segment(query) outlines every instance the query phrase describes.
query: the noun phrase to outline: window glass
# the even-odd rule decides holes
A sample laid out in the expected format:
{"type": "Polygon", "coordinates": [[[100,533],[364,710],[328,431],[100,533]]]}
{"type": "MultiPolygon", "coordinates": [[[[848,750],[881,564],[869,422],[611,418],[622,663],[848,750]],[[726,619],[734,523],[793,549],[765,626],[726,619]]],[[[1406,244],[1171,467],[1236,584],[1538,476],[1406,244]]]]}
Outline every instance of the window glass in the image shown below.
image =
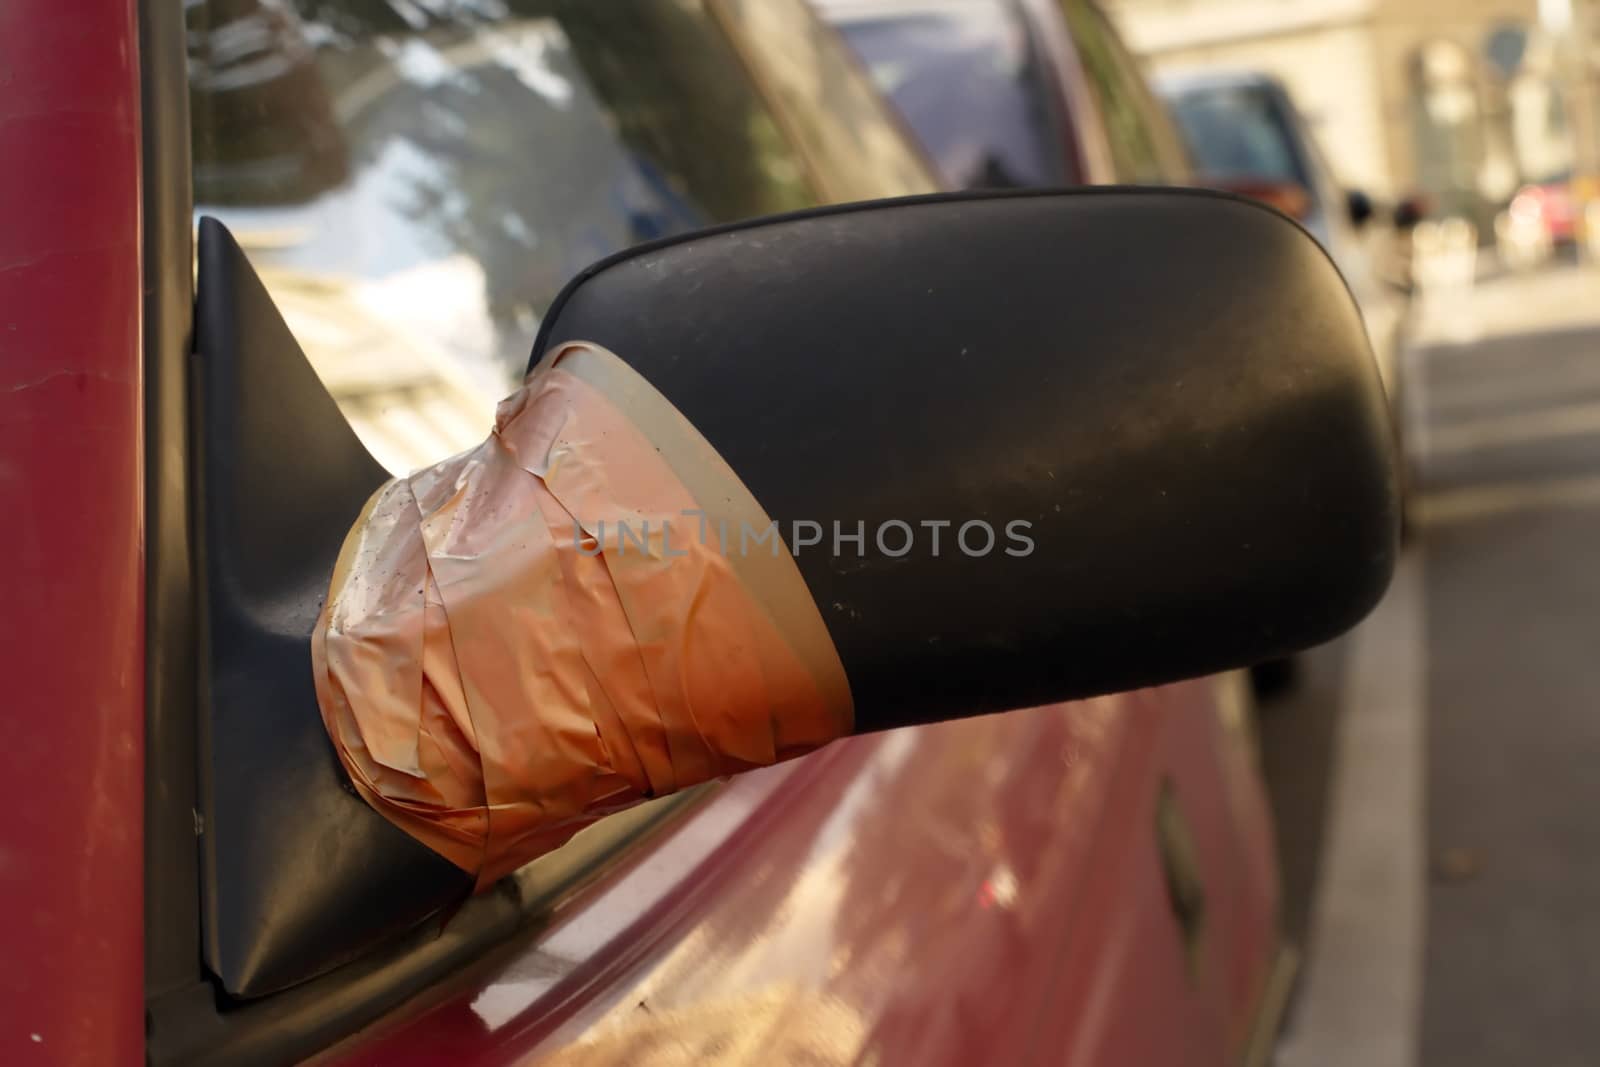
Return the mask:
{"type": "Polygon", "coordinates": [[[1080,59],[1104,126],[1118,180],[1131,183],[1157,184],[1182,180],[1186,175],[1184,154],[1133,58],[1124,50],[1113,29],[1098,10],[1081,0],[1065,0],[1063,6],[1080,59]]]}
{"type": "Polygon", "coordinates": [[[372,452],[394,470],[423,465],[482,438],[497,400],[521,376],[541,317],[561,286],[582,266],[632,244],[722,221],[803,207],[815,201],[808,179],[717,23],[695,0],[193,0],[188,14],[195,211],[219,217],[238,237],[313,363],[372,452]]]}
{"type": "Polygon", "coordinates": [[[999,0],[968,0],[962,3],[935,2],[885,7],[852,0],[832,0],[822,6],[926,148],[945,183],[953,189],[1071,184],[1081,180],[1067,168],[1062,140],[1067,134],[1056,114],[1049,71],[1042,69],[1025,22],[1016,8],[999,0]]]}
{"type": "Polygon", "coordinates": [[[1290,182],[1309,188],[1312,184],[1293,145],[1286,119],[1265,89],[1246,86],[1216,86],[1181,90],[1172,97],[1173,112],[1201,169],[1207,176],[1257,178],[1280,182],[1290,182]]]}
{"type": "Polygon", "coordinates": [[[757,75],[767,98],[780,110],[791,138],[810,162],[816,178],[829,200],[853,201],[938,191],[938,178],[916,142],[904,131],[892,106],[882,96],[835,29],[818,18],[809,0],[709,0],[757,75]]]}

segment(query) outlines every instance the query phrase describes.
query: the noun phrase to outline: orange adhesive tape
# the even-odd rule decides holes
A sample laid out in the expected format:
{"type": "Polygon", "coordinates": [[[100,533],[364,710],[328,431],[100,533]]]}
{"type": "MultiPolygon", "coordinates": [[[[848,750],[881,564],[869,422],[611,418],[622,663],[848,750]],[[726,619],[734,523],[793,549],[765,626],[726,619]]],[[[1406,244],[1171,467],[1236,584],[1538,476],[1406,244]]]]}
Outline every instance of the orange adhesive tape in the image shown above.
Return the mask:
{"type": "Polygon", "coordinates": [[[573,343],[549,355],[499,408],[491,437],[468,452],[388,483],[373,496],[346,539],[312,643],[316,688],[324,721],[341,761],[362,796],[396,825],[474,876],[479,889],[549,850],[606,813],[716,777],[801,755],[851,731],[852,711],[842,665],[788,552],[745,557],[723,549],[714,530],[729,519],[761,531],[771,522],[733,472],[669,402],[615,356],[597,346],[573,343]]]}

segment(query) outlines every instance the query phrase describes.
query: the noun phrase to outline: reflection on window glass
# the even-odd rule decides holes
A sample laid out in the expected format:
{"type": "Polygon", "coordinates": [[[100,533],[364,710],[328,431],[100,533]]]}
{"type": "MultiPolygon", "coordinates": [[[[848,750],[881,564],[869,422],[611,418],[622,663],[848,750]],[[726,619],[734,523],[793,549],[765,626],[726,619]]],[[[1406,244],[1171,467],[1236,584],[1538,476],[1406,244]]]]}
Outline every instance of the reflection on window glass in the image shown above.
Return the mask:
{"type": "Polygon", "coordinates": [[[1161,120],[1135,61],[1122,48],[1111,27],[1096,9],[1082,0],[1064,0],[1063,9],[1070,27],[1078,55],[1102,117],[1118,180],[1131,183],[1157,184],[1182,177],[1181,149],[1162,141],[1161,120]]]}
{"type": "Polygon", "coordinates": [[[757,72],[767,97],[782,105],[785,130],[802,151],[829,200],[850,201],[933,192],[941,186],[922,152],[893,119],[893,112],[834,29],[815,16],[811,0],[709,0],[731,35],[737,40],[750,67],[757,72]]]}
{"type": "Polygon", "coordinates": [[[849,0],[832,0],[822,5],[928,151],[946,184],[957,189],[1069,184],[1079,179],[1066,168],[1062,143],[1063,126],[1053,115],[1048,76],[1041,68],[1019,11],[1000,0],[968,0],[962,3],[897,4],[891,8],[849,0]]]}
{"type": "Polygon", "coordinates": [[[1292,142],[1286,119],[1267,90],[1233,85],[1184,90],[1173,96],[1173,112],[1201,169],[1213,177],[1244,177],[1294,183],[1308,188],[1311,184],[1292,142]]]}
{"type": "Polygon", "coordinates": [[[496,400],[521,376],[542,314],[568,277],[597,258],[646,240],[717,222],[806,206],[813,201],[805,176],[713,19],[693,0],[193,0],[188,15],[196,211],[221,218],[238,237],[312,361],[369,447],[394,470],[427,463],[482,438],[496,400]]]}

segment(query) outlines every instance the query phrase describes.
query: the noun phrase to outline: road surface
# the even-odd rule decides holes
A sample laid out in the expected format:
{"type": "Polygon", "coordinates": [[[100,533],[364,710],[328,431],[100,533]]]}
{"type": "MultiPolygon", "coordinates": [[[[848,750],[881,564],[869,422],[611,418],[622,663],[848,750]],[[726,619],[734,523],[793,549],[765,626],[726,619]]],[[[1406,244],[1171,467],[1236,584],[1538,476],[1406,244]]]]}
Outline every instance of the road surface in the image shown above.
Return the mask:
{"type": "Polygon", "coordinates": [[[1265,768],[1282,813],[1281,847],[1290,895],[1314,883],[1286,918],[1309,941],[1309,959],[1278,1059],[1282,1067],[1482,1067],[1529,1064],[1554,1067],[1600,1064],[1600,274],[1562,266],[1532,275],[1484,279],[1470,292],[1431,297],[1419,311],[1419,344],[1409,356],[1409,440],[1422,490],[1419,531],[1389,598],[1361,630],[1305,659],[1300,688],[1264,711],[1262,739],[1265,768]],[[1335,754],[1325,774],[1317,754],[1335,754]]]}

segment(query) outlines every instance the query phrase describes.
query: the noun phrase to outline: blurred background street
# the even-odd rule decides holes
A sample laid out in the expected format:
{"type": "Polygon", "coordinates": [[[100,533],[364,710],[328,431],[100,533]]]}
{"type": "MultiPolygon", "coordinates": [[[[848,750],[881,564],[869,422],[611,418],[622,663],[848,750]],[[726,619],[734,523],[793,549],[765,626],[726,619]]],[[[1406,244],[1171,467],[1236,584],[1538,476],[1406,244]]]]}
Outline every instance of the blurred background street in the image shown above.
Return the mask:
{"type": "MultiPolygon", "coordinates": [[[[1277,1062],[1292,1067],[1344,1064],[1412,1066],[1600,1063],[1600,719],[1594,714],[1600,678],[1600,318],[1597,68],[1600,10],[1583,0],[1207,0],[1122,0],[1114,5],[1125,35],[1156,76],[1215,86],[1219,72],[1260,71],[1283,85],[1340,185],[1392,204],[1414,195],[1427,208],[1407,247],[1415,292],[1407,311],[1397,374],[1413,495],[1407,556],[1387,600],[1357,632],[1302,659],[1294,686],[1268,700],[1260,725],[1265,769],[1277,818],[1288,926],[1308,952],[1277,1062]]],[[[1209,169],[1272,173],[1259,154],[1194,121],[1177,107],[1209,169]]],[[[1385,270],[1368,228],[1368,255],[1385,270]]]]}
{"type": "Polygon", "coordinates": [[[1280,832],[1286,879],[1301,886],[1321,877],[1311,914],[1289,918],[1310,933],[1310,959],[1281,1059],[1283,1063],[1591,1064],[1600,1050],[1600,838],[1594,814],[1600,801],[1600,721],[1594,714],[1600,667],[1594,641],[1600,614],[1600,276],[1569,263],[1526,274],[1508,274],[1490,262],[1473,288],[1421,297],[1416,345],[1409,354],[1411,445],[1423,495],[1406,568],[1386,604],[1360,631],[1307,659],[1295,692],[1269,704],[1263,723],[1264,759],[1287,827],[1322,826],[1319,834],[1280,832]],[[1312,751],[1333,743],[1339,756],[1325,781],[1303,773],[1312,751]],[[1409,635],[1422,643],[1363,656],[1362,645],[1409,635]],[[1364,696],[1376,692],[1386,718],[1375,736],[1364,696]],[[1359,1033],[1377,1059],[1352,1058],[1352,1034],[1359,1033]],[[1353,827],[1364,830],[1354,851],[1348,847],[1353,827]],[[1389,1029],[1351,1026],[1357,1016],[1389,1029]]]}

